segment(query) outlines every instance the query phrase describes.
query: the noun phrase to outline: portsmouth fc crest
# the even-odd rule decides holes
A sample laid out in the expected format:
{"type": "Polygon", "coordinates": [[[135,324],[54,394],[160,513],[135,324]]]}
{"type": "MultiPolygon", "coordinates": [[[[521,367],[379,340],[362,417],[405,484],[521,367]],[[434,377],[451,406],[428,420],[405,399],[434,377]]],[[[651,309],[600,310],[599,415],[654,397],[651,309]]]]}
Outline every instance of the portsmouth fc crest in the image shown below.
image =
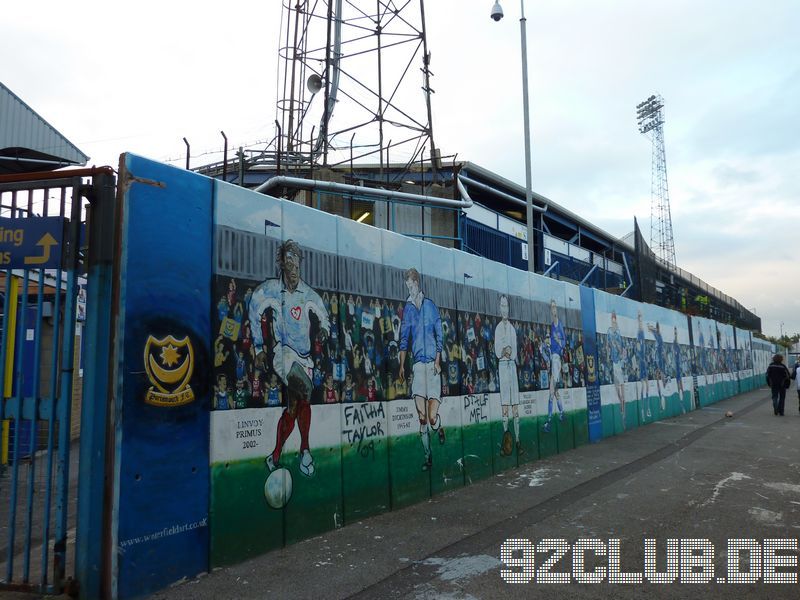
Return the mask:
{"type": "Polygon", "coordinates": [[[589,383],[595,383],[596,379],[596,372],[594,356],[589,354],[586,358],[587,366],[587,379],[589,383]]]}
{"type": "Polygon", "coordinates": [[[178,339],[169,334],[161,340],[149,335],[144,350],[144,366],[151,385],[145,397],[145,403],[157,406],[180,406],[191,402],[196,398],[189,384],[194,368],[194,351],[188,336],[178,339]]]}

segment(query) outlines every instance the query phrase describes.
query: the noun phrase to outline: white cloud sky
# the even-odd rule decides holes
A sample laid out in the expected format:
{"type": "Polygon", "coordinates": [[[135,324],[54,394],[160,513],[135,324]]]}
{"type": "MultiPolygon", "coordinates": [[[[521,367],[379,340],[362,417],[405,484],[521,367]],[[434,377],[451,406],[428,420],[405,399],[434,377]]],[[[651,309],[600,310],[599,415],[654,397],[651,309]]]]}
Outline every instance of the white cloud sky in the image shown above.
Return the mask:
{"type": "MultiPolygon", "coordinates": [[[[619,237],[631,230],[634,215],[647,233],[650,207],[650,143],[635,127],[635,105],[654,92],[665,97],[665,142],[676,255],[680,266],[757,311],[765,333],[800,332],[800,243],[800,193],[793,177],[800,171],[800,35],[800,4],[795,0],[677,0],[656,4],[630,0],[540,0],[526,2],[535,190],[619,237]]],[[[233,146],[257,147],[274,137],[279,1],[159,2],[144,0],[129,6],[91,0],[75,4],[49,0],[5,5],[0,29],[1,81],[92,158],[90,164],[116,164],[119,153],[130,151],[182,166],[185,154],[184,136],[190,140],[193,166],[221,159],[223,129],[233,146]]],[[[488,18],[494,0],[428,0],[425,4],[432,72],[434,136],[443,154],[457,154],[524,185],[518,1],[502,1],[506,17],[497,24],[488,18]]]]}

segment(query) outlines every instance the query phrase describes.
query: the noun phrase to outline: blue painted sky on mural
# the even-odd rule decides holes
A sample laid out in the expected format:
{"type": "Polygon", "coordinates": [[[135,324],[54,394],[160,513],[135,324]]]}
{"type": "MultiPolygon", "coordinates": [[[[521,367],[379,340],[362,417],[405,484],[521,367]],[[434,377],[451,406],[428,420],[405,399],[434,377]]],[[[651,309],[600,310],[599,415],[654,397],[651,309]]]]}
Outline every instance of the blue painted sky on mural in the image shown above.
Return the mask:
{"type": "MultiPolygon", "coordinates": [[[[795,112],[800,103],[800,38],[796,34],[800,5],[796,0],[676,1],[656,5],[628,0],[609,2],[542,0],[526,2],[532,118],[534,190],[620,237],[631,231],[634,215],[648,231],[650,207],[650,143],[635,127],[635,105],[654,92],[665,98],[665,136],[671,206],[678,265],[734,297],[762,317],[764,333],[800,332],[800,252],[793,248],[800,222],[800,195],[792,178],[800,165],[800,125],[795,112]]],[[[191,9],[149,0],[119,9],[95,0],[75,6],[48,0],[38,3],[10,3],[0,24],[0,54],[15,59],[4,61],[3,82],[99,164],[116,165],[118,154],[127,150],[181,166],[185,159],[184,135],[191,142],[193,166],[221,159],[223,129],[233,146],[256,147],[274,137],[279,2],[192,2],[191,9]]],[[[523,184],[518,2],[503,1],[506,18],[497,24],[488,19],[493,0],[429,0],[426,4],[432,72],[434,133],[441,152],[469,160],[523,184]]]]}

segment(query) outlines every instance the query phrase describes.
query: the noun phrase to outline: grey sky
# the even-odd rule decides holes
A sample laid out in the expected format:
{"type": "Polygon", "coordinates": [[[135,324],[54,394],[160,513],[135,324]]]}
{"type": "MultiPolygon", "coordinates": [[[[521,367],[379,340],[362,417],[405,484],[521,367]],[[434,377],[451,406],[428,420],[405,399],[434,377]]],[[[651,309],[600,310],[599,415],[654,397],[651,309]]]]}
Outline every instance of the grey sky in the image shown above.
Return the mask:
{"type": "MultiPolygon", "coordinates": [[[[796,0],[675,0],[658,4],[630,1],[527,0],[526,4],[532,120],[534,189],[619,237],[631,230],[634,214],[649,232],[650,194],[650,143],[635,127],[635,105],[654,92],[665,97],[665,140],[676,255],[680,266],[734,297],[761,316],[764,333],[800,332],[800,248],[794,248],[800,221],[800,193],[793,177],[800,169],[800,127],[796,113],[800,102],[800,3],[796,0]]],[[[124,150],[181,165],[184,159],[184,135],[190,140],[194,165],[221,159],[222,128],[233,145],[255,146],[274,137],[279,0],[175,3],[147,0],[125,7],[95,0],[72,4],[49,1],[6,5],[0,31],[3,82],[92,158],[90,164],[115,164],[124,150]]],[[[470,160],[524,185],[518,1],[502,1],[506,17],[497,24],[488,17],[494,0],[427,0],[428,42],[432,53],[434,133],[441,152],[470,160]]]]}

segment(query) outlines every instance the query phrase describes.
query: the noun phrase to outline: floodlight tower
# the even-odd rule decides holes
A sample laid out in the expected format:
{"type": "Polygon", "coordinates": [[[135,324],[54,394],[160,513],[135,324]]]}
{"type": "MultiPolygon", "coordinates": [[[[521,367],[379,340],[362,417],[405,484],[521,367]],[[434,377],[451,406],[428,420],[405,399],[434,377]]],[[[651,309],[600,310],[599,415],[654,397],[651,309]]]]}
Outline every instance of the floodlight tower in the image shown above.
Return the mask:
{"type": "Polygon", "coordinates": [[[663,98],[659,95],[653,95],[637,105],[637,121],[640,133],[649,137],[652,141],[651,182],[651,224],[650,243],[651,249],[666,266],[675,268],[676,264],[674,240],[671,220],[663,130],[664,120],[662,110],[664,106],[663,98]]]}

